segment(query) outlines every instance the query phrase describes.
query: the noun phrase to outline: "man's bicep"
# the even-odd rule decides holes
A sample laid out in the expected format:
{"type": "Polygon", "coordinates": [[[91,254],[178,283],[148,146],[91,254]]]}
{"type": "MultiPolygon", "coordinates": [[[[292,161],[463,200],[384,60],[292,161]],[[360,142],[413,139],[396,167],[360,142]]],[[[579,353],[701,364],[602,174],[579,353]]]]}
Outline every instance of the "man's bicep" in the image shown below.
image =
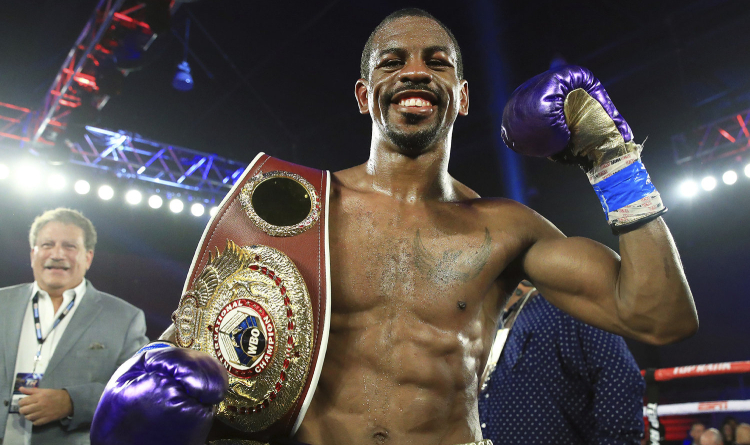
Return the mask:
{"type": "Polygon", "coordinates": [[[561,236],[548,236],[535,242],[526,253],[522,261],[524,272],[545,298],[553,304],[576,318],[589,324],[620,335],[629,335],[619,317],[616,299],[620,264],[620,258],[614,251],[599,243],[589,239],[577,237],[566,238],[561,236]]]}

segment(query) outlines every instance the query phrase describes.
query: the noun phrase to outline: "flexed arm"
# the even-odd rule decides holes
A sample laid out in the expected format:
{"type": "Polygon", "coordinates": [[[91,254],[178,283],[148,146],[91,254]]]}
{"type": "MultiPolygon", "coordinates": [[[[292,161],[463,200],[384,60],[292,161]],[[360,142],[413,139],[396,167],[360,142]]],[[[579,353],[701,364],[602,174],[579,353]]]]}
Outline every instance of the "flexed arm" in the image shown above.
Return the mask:
{"type": "Polygon", "coordinates": [[[579,67],[568,66],[535,77],[517,89],[506,106],[503,121],[503,133],[507,146],[523,154],[545,156],[564,163],[577,163],[583,167],[599,198],[611,228],[620,238],[620,256],[599,243],[581,238],[566,238],[543,218],[532,218],[534,238],[522,261],[524,270],[529,278],[552,303],[583,321],[606,330],[653,344],[665,344],[684,338],[695,332],[698,322],[692,297],[675,244],[661,216],[666,210],[640,159],[641,146],[634,143],[630,128],[615,108],[601,84],[589,71],[579,67]]]}

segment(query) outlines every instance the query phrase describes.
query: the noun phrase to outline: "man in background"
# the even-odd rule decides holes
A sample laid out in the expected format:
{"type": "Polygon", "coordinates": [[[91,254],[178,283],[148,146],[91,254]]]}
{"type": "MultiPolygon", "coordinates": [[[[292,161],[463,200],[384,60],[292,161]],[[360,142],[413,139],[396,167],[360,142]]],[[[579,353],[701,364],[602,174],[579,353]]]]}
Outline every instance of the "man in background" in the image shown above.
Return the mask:
{"type": "Polygon", "coordinates": [[[635,361],[622,338],[580,322],[550,304],[529,282],[523,280],[506,305],[502,318],[504,323],[514,319],[504,350],[479,399],[479,411],[483,435],[495,444],[540,444],[567,443],[590,444],[639,444],[644,430],[642,410],[645,382],[635,361]]]}
{"type": "Polygon", "coordinates": [[[34,282],[0,289],[0,336],[6,345],[0,357],[0,386],[4,407],[0,412],[0,442],[4,445],[40,444],[89,444],[89,427],[97,404],[106,383],[117,368],[147,341],[145,319],[142,311],[114,296],[98,291],[84,277],[93,260],[97,236],[93,223],[76,210],[59,208],[42,213],[33,223],[29,235],[31,250],[30,256],[34,282]]]}
{"type": "Polygon", "coordinates": [[[700,445],[724,445],[723,437],[719,430],[715,428],[710,428],[704,432],[701,436],[700,441],[700,445]]]}
{"type": "Polygon", "coordinates": [[[750,424],[742,423],[737,426],[735,433],[736,439],[736,445],[750,445],[750,424]]]}
{"type": "Polygon", "coordinates": [[[683,445],[700,445],[700,439],[701,435],[705,432],[705,425],[701,422],[697,421],[692,424],[689,433],[689,437],[684,440],[683,445]]]}

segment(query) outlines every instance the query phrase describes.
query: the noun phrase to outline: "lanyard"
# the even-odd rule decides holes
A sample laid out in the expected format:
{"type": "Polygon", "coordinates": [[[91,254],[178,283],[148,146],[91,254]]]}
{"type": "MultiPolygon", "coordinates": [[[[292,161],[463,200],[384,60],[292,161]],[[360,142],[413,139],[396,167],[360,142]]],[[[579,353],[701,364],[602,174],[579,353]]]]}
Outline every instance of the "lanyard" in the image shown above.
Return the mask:
{"type": "Polygon", "coordinates": [[[74,294],[70,303],[66,306],[61,314],[55,320],[51,329],[43,339],[42,335],[39,314],[38,292],[36,292],[32,300],[33,313],[36,335],[38,343],[38,348],[34,360],[34,368],[33,372],[35,372],[37,364],[40,359],[42,347],[44,343],[51,333],[66,316],[74,306],[76,295],[74,294]]]}

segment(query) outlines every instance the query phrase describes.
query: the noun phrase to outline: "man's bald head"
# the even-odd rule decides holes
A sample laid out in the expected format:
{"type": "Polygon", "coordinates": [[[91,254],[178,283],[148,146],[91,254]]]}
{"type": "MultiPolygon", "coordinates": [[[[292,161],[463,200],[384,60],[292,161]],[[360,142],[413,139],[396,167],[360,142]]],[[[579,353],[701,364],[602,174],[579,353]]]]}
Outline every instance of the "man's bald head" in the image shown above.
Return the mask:
{"type": "Polygon", "coordinates": [[[723,437],[719,430],[715,428],[710,428],[703,433],[700,438],[700,445],[723,445],[723,437]]]}
{"type": "Polygon", "coordinates": [[[741,424],[737,426],[735,433],[735,443],[738,445],[750,445],[750,424],[745,423],[741,423],[741,424]]]}
{"type": "Polygon", "coordinates": [[[360,73],[361,78],[368,80],[371,72],[370,61],[373,49],[373,42],[376,35],[381,29],[390,23],[400,18],[407,17],[423,17],[428,18],[436,22],[447,34],[450,38],[454,47],[456,58],[456,73],[459,79],[464,79],[463,64],[461,51],[456,38],[448,27],[428,12],[418,8],[404,8],[392,13],[382,20],[370,35],[365,45],[361,56],[360,73]]]}

